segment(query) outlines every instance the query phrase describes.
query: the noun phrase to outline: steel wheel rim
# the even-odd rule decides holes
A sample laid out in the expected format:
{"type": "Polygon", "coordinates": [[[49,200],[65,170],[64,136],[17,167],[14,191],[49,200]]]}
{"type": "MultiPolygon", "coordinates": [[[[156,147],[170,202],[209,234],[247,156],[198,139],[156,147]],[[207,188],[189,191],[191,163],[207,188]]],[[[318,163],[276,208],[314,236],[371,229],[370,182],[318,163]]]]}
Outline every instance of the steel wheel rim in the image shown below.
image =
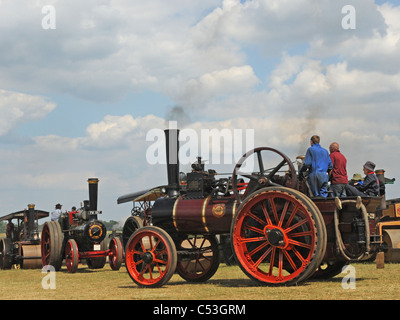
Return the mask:
{"type": "Polygon", "coordinates": [[[207,236],[200,236],[200,238],[196,235],[192,238],[188,238],[183,240],[180,244],[180,248],[185,250],[189,256],[192,251],[193,253],[193,259],[179,260],[177,266],[177,270],[181,276],[185,279],[189,281],[194,281],[202,279],[203,277],[208,278],[207,274],[212,273],[211,276],[215,273],[213,269],[216,263],[216,259],[219,259],[218,249],[218,245],[214,245],[211,239],[207,236]]]}
{"type": "Polygon", "coordinates": [[[45,224],[42,231],[41,240],[42,263],[44,265],[42,266],[49,265],[50,260],[51,248],[50,232],[47,224],[45,224]]]}
{"type": "Polygon", "coordinates": [[[121,262],[122,252],[119,251],[122,249],[122,244],[118,245],[117,241],[121,241],[119,239],[113,238],[110,243],[110,250],[109,259],[109,263],[112,269],[115,270],[119,269],[121,262]]]}
{"type": "Polygon", "coordinates": [[[65,259],[67,270],[70,272],[75,272],[76,270],[79,258],[79,254],[75,243],[73,240],[69,240],[66,245],[65,252],[65,259]]]}
{"type": "Polygon", "coordinates": [[[286,284],[302,277],[315,253],[316,233],[315,224],[306,206],[293,195],[279,191],[271,191],[258,194],[245,203],[237,215],[233,232],[233,245],[238,262],[248,275],[261,282],[273,284],[286,284]]]}
{"type": "Polygon", "coordinates": [[[169,251],[169,247],[163,237],[150,230],[147,230],[140,232],[127,244],[126,253],[126,267],[131,277],[135,279],[136,282],[145,286],[149,286],[159,283],[166,275],[170,267],[170,261],[169,257],[171,254],[169,251]]]}

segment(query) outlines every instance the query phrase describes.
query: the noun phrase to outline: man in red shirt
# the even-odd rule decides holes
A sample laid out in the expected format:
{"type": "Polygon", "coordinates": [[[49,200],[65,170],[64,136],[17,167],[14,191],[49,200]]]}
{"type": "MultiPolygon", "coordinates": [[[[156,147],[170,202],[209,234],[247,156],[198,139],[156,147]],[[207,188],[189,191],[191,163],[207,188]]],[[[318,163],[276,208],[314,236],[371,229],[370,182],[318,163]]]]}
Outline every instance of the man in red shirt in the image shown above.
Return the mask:
{"type": "Polygon", "coordinates": [[[339,149],[339,144],[336,142],[332,142],[329,148],[330,152],[330,157],[332,162],[333,168],[330,173],[331,188],[334,197],[346,197],[345,187],[348,183],[348,179],[346,167],[347,163],[345,156],[341,153],[339,149]]]}

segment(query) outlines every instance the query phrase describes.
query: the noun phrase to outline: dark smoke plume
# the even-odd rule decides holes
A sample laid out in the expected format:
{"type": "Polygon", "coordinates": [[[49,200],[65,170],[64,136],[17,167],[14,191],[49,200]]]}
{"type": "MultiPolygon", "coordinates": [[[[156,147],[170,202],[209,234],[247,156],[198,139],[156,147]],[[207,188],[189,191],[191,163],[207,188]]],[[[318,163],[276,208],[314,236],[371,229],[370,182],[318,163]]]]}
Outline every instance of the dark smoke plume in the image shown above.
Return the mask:
{"type": "Polygon", "coordinates": [[[185,112],[184,108],[178,105],[174,105],[170,110],[169,109],[165,117],[166,122],[167,121],[177,121],[178,125],[178,128],[182,128],[187,126],[188,125],[192,122],[189,115],[185,112]]]}

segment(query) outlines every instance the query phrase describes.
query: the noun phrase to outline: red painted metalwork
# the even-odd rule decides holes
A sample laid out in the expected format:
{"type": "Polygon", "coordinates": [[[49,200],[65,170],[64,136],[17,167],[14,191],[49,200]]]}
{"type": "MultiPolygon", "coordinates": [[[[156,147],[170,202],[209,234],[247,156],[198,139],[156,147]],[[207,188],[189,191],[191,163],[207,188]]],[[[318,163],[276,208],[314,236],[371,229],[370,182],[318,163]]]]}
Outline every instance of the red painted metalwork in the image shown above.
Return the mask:
{"type": "Polygon", "coordinates": [[[126,267],[131,279],[141,286],[154,287],[160,287],[167,282],[172,276],[176,268],[177,260],[177,255],[175,245],[169,235],[163,230],[159,228],[151,226],[147,226],[139,229],[134,233],[128,243],[126,250],[126,267]]]}
{"type": "Polygon", "coordinates": [[[308,273],[309,266],[316,254],[317,229],[316,222],[310,209],[301,200],[296,198],[294,194],[270,190],[272,191],[259,193],[243,204],[238,210],[232,230],[232,235],[235,254],[244,272],[254,279],[267,284],[290,284],[298,281],[308,273]]]}
{"type": "Polygon", "coordinates": [[[110,242],[108,256],[110,266],[112,270],[119,270],[120,267],[122,263],[123,257],[123,248],[121,240],[118,238],[112,238],[110,242]]]}
{"type": "Polygon", "coordinates": [[[74,239],[70,239],[67,243],[65,249],[65,259],[66,265],[68,272],[72,273],[76,272],[78,265],[80,257],[77,245],[74,239]]]}

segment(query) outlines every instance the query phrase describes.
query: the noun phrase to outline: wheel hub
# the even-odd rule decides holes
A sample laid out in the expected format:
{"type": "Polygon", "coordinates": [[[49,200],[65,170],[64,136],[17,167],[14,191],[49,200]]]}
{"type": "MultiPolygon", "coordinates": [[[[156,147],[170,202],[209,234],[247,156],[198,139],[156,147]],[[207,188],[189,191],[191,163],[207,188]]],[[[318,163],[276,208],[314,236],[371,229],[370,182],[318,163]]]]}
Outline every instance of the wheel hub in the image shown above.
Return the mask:
{"type": "Polygon", "coordinates": [[[264,231],[268,242],[273,246],[282,248],[286,248],[288,241],[287,237],[285,233],[281,228],[274,226],[267,226],[264,231]]]}
{"type": "Polygon", "coordinates": [[[282,231],[278,229],[274,229],[272,230],[268,230],[267,234],[267,238],[270,244],[274,246],[283,245],[284,243],[284,237],[282,231]]]}
{"type": "Polygon", "coordinates": [[[142,255],[142,259],[146,264],[150,264],[153,260],[153,254],[150,252],[146,252],[142,255]]]}

